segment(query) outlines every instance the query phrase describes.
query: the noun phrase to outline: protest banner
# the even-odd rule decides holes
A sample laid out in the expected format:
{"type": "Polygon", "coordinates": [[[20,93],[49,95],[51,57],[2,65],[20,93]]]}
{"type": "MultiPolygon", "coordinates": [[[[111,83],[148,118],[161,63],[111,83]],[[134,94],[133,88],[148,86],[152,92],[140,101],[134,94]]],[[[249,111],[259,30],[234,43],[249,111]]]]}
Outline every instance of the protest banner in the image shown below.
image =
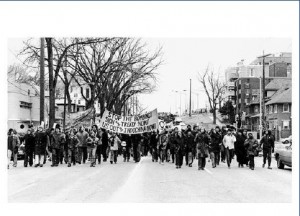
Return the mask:
{"type": "Polygon", "coordinates": [[[100,121],[99,127],[116,133],[127,134],[139,134],[147,132],[150,132],[158,129],[158,120],[157,109],[154,110],[148,113],[142,115],[130,116],[123,116],[115,114],[107,110],[106,109],[100,121]]]}

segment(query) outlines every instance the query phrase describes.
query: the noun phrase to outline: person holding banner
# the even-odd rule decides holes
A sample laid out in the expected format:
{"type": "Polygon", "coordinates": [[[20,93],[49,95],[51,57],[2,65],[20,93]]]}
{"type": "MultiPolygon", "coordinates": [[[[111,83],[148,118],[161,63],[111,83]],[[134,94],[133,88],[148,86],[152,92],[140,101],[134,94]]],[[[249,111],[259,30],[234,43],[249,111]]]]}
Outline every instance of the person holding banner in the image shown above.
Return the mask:
{"type": "Polygon", "coordinates": [[[110,162],[112,165],[114,161],[115,165],[117,162],[118,152],[118,147],[120,142],[121,144],[121,140],[118,138],[119,137],[115,135],[117,134],[113,132],[111,137],[109,138],[110,148],[110,162]]]}

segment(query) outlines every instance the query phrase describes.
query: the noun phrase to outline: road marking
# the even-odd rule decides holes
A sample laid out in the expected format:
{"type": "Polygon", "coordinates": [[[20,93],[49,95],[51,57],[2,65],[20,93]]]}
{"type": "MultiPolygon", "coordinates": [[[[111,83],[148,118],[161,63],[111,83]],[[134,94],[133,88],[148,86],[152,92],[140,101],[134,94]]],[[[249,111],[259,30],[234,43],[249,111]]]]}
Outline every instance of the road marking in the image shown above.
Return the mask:
{"type": "Polygon", "coordinates": [[[209,170],[206,168],[204,168],[205,171],[212,175],[213,173],[209,170]]]}
{"type": "Polygon", "coordinates": [[[141,191],[139,187],[141,187],[141,185],[138,185],[141,183],[140,178],[144,177],[136,174],[139,169],[144,158],[141,158],[140,162],[139,162],[131,172],[129,176],[122,186],[115,192],[109,200],[108,202],[137,202],[139,197],[142,197],[141,191]],[[127,196],[130,194],[132,196],[127,196]]]}

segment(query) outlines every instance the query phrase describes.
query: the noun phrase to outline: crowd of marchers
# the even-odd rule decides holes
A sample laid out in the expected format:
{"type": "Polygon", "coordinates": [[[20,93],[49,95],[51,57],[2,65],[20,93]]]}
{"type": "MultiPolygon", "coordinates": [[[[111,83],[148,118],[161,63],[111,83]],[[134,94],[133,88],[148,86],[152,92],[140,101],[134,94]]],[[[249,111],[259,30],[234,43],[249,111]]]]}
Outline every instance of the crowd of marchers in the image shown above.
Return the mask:
{"type": "Polygon", "coordinates": [[[62,132],[60,126],[56,124],[56,127],[46,130],[41,127],[35,128],[29,128],[26,135],[21,138],[14,129],[9,129],[8,134],[8,169],[12,158],[13,166],[17,167],[17,154],[21,143],[23,143],[25,150],[24,167],[30,166],[41,167],[48,161],[51,163],[51,167],[56,167],[65,164],[69,167],[79,164],[84,164],[89,162],[91,167],[95,167],[97,163],[106,162],[110,159],[110,164],[116,164],[119,157],[123,157],[123,162],[129,162],[132,156],[134,162],[138,163],[142,157],[151,154],[153,162],[158,162],[163,165],[165,162],[174,163],[177,169],[182,168],[184,161],[187,167],[192,167],[194,160],[198,159],[198,170],[204,170],[207,160],[211,160],[212,168],[216,168],[220,163],[227,163],[228,168],[231,168],[231,163],[235,156],[238,163],[238,167],[248,166],[253,171],[255,166],[254,161],[255,151],[262,148],[263,154],[263,168],[268,161],[268,168],[271,169],[271,156],[274,151],[274,137],[270,131],[266,131],[259,143],[252,135],[245,130],[237,130],[231,126],[216,127],[208,131],[195,125],[193,129],[189,124],[186,130],[179,131],[177,127],[171,130],[156,131],[140,134],[118,134],[98,128],[96,124],[89,128],[85,128],[81,125],[78,129],[74,128],[62,132]]]}

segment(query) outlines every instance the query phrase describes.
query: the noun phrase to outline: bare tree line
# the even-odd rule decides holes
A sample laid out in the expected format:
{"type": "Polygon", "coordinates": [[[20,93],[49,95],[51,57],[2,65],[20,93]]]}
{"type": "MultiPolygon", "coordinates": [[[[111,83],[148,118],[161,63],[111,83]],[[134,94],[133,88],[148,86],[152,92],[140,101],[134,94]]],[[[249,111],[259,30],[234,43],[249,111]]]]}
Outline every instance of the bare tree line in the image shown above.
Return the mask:
{"type": "MultiPolygon", "coordinates": [[[[71,112],[71,106],[70,85],[75,82],[80,86],[88,85],[91,91],[90,97],[86,99],[83,89],[81,93],[86,102],[87,109],[93,106],[96,101],[100,104],[102,114],[106,108],[120,114],[127,100],[134,95],[141,93],[150,93],[155,89],[156,83],[156,70],[162,63],[162,49],[160,46],[157,50],[149,51],[146,44],[139,39],[131,38],[45,38],[46,43],[44,49],[46,49],[45,61],[45,65],[48,69],[48,82],[50,98],[50,126],[53,125],[55,118],[55,93],[59,79],[64,84],[68,105],[68,111],[71,112]]],[[[19,54],[24,60],[24,64],[34,68],[39,68],[40,51],[40,47],[34,43],[34,40],[27,40],[19,54]]],[[[37,78],[39,74],[37,72],[35,76],[37,78]]],[[[24,82],[21,78],[19,81],[24,82]]]]}

